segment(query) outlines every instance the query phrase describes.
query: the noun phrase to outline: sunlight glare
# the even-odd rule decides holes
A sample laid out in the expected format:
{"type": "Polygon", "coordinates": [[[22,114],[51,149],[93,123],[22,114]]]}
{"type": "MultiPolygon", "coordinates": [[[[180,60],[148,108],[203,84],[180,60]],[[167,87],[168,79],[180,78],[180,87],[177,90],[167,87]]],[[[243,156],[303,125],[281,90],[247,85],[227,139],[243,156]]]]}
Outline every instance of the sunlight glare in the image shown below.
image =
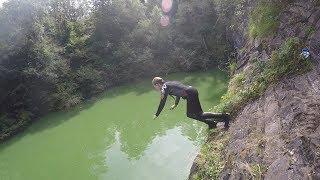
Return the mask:
{"type": "Polygon", "coordinates": [[[170,21],[170,20],[169,16],[165,15],[161,17],[160,22],[161,26],[165,27],[169,25],[170,21]]]}
{"type": "Polygon", "coordinates": [[[162,8],[163,12],[168,13],[172,8],[172,0],[162,0],[162,8]]]}

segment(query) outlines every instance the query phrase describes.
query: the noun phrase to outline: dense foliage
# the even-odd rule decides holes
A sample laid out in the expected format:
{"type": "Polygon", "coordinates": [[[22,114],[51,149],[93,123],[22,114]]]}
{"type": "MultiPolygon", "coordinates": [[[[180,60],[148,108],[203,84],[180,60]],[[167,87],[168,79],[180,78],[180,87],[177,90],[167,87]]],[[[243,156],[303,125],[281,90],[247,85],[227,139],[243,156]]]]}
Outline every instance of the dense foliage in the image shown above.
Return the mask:
{"type": "Polygon", "coordinates": [[[150,77],[176,71],[189,71],[202,69],[223,64],[227,59],[229,44],[226,38],[223,24],[218,22],[219,18],[216,14],[213,2],[209,0],[199,1],[173,1],[173,9],[166,14],[170,19],[170,24],[164,27],[160,25],[160,20],[164,13],[161,8],[161,0],[142,1],[136,0],[120,0],[114,1],[100,0],[10,0],[0,8],[0,117],[0,139],[11,134],[11,133],[39,116],[51,111],[71,107],[105,90],[109,87],[136,80],[142,77],[150,77]]]}

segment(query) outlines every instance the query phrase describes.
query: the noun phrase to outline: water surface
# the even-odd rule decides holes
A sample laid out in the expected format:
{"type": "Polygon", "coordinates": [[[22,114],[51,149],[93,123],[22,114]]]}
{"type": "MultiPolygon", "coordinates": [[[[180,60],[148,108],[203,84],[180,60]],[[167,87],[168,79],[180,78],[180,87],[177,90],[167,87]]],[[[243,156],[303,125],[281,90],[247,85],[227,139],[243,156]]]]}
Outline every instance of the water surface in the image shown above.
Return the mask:
{"type": "MultiPolygon", "coordinates": [[[[150,180],[182,180],[187,178],[192,164],[201,144],[206,138],[207,126],[201,123],[188,118],[185,116],[186,102],[182,99],[179,105],[173,112],[168,108],[175,102],[169,97],[165,108],[157,120],[152,119],[160,100],[159,94],[151,88],[151,78],[138,83],[130,84],[112,89],[95,101],[80,106],[68,111],[53,113],[41,119],[32,125],[23,133],[0,145],[0,180],[7,180],[100,180],[139,180],[143,179],[150,180]]],[[[203,110],[207,111],[215,105],[226,90],[227,76],[218,70],[202,73],[182,73],[170,75],[167,79],[174,80],[180,80],[187,84],[194,86],[199,90],[203,110]]]]}

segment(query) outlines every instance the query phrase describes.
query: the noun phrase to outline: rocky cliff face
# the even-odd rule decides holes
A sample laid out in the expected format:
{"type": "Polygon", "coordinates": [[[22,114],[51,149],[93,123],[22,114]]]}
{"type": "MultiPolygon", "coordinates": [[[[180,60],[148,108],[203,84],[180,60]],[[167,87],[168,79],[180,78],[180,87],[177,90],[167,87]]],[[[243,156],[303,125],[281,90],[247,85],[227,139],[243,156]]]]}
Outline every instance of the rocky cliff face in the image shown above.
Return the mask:
{"type": "Polygon", "coordinates": [[[265,94],[258,100],[247,105],[236,117],[230,129],[230,141],[226,149],[227,162],[220,179],[247,179],[254,176],[262,176],[266,179],[320,179],[320,79],[319,71],[315,70],[305,75],[284,79],[276,85],[269,88],[265,94]]]}
{"type": "MultiPolygon", "coordinates": [[[[260,178],[273,180],[278,179],[320,179],[320,70],[319,66],[320,58],[320,7],[313,1],[307,1],[297,0],[290,4],[282,10],[279,16],[280,24],[276,34],[274,36],[266,38],[249,38],[238,32],[233,33],[236,45],[238,49],[245,48],[242,52],[238,51],[237,63],[239,69],[244,68],[252,57],[256,57],[263,61],[267,61],[270,58],[272,50],[277,49],[286,38],[291,37],[299,37],[310,50],[315,65],[312,71],[306,74],[297,76],[284,78],[278,83],[269,87],[262,97],[255,101],[245,106],[236,116],[230,130],[230,141],[226,148],[226,156],[227,162],[220,176],[221,179],[250,179],[260,178]],[[311,33],[308,29],[312,29],[311,33]]],[[[240,32],[244,30],[239,28],[240,32]]]]}
{"type": "MultiPolygon", "coordinates": [[[[279,25],[276,32],[272,35],[262,38],[252,38],[247,34],[248,13],[255,4],[245,1],[239,14],[234,18],[239,20],[236,30],[231,31],[234,42],[237,52],[237,59],[238,71],[240,71],[248,66],[250,59],[255,58],[261,61],[268,61],[271,57],[272,51],[277,49],[288,37],[298,37],[303,43],[305,47],[309,48],[314,66],[313,70],[305,74],[287,77],[282,78],[278,83],[271,85],[259,99],[249,103],[240,111],[236,113],[228,133],[229,141],[226,146],[223,159],[226,161],[222,171],[219,176],[219,179],[266,179],[270,180],[287,179],[320,179],[320,65],[320,10],[319,1],[309,0],[295,0],[290,2],[279,12],[279,25]]],[[[193,169],[198,165],[195,163],[193,169]]]]}

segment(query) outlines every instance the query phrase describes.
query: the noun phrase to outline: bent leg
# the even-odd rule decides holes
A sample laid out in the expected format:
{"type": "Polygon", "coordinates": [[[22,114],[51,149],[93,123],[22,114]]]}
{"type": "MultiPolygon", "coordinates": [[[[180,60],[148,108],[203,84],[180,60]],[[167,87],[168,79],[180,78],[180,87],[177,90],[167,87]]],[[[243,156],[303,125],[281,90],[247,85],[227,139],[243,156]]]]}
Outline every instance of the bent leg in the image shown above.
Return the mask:
{"type": "Polygon", "coordinates": [[[187,90],[188,97],[187,95],[187,117],[203,122],[209,125],[209,128],[213,128],[216,127],[217,122],[215,121],[217,120],[221,122],[225,122],[225,127],[228,127],[229,125],[229,117],[230,115],[226,113],[219,113],[203,112],[199,99],[198,95],[198,91],[194,88],[193,89],[192,87],[187,90]]]}
{"type": "Polygon", "coordinates": [[[187,98],[187,117],[203,122],[209,125],[209,128],[213,128],[216,127],[216,122],[207,118],[205,118],[202,116],[203,112],[198,96],[198,92],[195,88],[191,88],[187,90],[188,97],[187,98]]]}
{"type": "Polygon", "coordinates": [[[217,122],[213,120],[205,119],[199,114],[193,114],[187,113],[187,117],[194,119],[207,124],[211,130],[211,128],[216,128],[217,122]]]}

